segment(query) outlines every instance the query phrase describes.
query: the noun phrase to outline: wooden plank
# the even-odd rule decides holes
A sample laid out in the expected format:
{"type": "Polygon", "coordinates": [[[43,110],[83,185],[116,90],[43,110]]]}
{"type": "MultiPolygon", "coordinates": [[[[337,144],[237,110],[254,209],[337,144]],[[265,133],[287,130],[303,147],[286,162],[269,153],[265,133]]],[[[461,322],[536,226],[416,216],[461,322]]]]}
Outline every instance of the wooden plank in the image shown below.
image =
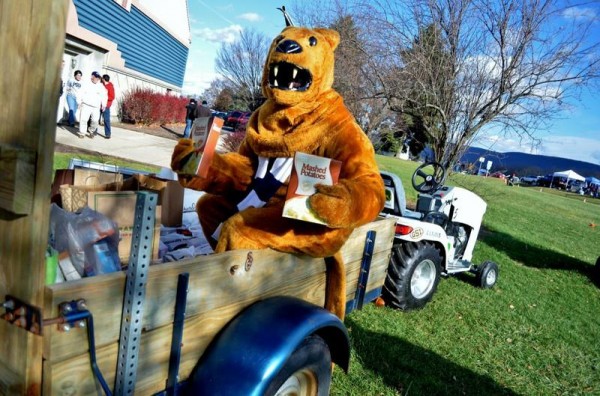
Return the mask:
{"type": "MultiPolygon", "coordinates": [[[[190,273],[186,317],[210,313],[214,310],[225,306],[238,305],[244,306],[262,296],[269,295],[274,290],[289,295],[294,293],[294,285],[309,282],[312,277],[324,275],[325,267],[322,259],[316,259],[285,254],[269,250],[250,251],[240,250],[221,254],[201,257],[190,260],[153,266],[149,269],[143,322],[142,327],[147,331],[166,325],[172,321],[178,274],[185,272],[190,273]],[[247,257],[251,254],[254,262],[248,271],[244,269],[247,257]]],[[[117,273],[54,285],[48,288],[52,293],[45,317],[57,316],[58,303],[82,298],[87,301],[88,308],[94,316],[96,339],[96,344],[102,346],[118,341],[120,326],[119,319],[123,298],[125,274],[117,273]]],[[[60,332],[54,327],[44,328],[46,345],[45,358],[53,361],[57,361],[87,352],[86,335],[83,331],[60,332]]]]}
{"type": "MultiPolygon", "coordinates": [[[[186,319],[184,330],[180,378],[186,378],[213,337],[221,329],[243,308],[260,299],[280,295],[295,296],[322,306],[324,302],[325,280],[325,267],[322,260],[280,253],[270,250],[249,251],[241,250],[181,262],[157,265],[150,268],[146,293],[146,304],[136,389],[141,394],[151,394],[164,389],[167,373],[177,275],[183,272],[190,273],[190,280],[186,319]],[[254,260],[252,266],[246,272],[245,265],[249,252],[254,260]]],[[[118,273],[48,287],[47,314],[56,314],[56,308],[61,301],[84,298],[88,301],[88,308],[94,313],[98,350],[98,363],[108,383],[112,386],[116,364],[119,324],[113,317],[119,317],[125,275],[118,273]]],[[[46,364],[44,368],[44,382],[50,395],[66,388],[73,389],[78,394],[94,394],[96,387],[90,368],[85,332],[76,330],[64,334],[51,327],[46,330],[46,364]]],[[[370,275],[368,291],[383,284],[392,240],[381,237],[372,260],[372,270],[380,273],[370,275]]],[[[357,250],[362,254],[366,229],[373,229],[372,225],[356,232],[343,249],[348,257],[357,257],[357,250]]],[[[361,259],[347,264],[348,288],[355,288],[361,259]]],[[[375,226],[382,235],[389,235],[394,222],[381,222],[375,226]]]]}
{"type": "MultiPolygon", "coordinates": [[[[389,252],[385,252],[374,253],[371,264],[371,269],[366,289],[367,292],[382,286],[387,274],[387,269],[389,261],[389,252]]],[[[347,288],[346,293],[347,297],[347,301],[354,299],[357,287],[360,270],[360,262],[355,262],[347,273],[347,288]]]]}
{"type": "Polygon", "coordinates": [[[343,258],[345,263],[347,263],[362,259],[363,249],[365,242],[367,230],[376,230],[376,235],[374,247],[374,252],[389,251],[393,243],[395,228],[395,220],[390,218],[391,219],[379,219],[371,223],[367,224],[355,229],[342,249],[343,258]]]}
{"type": "MultiPolygon", "coordinates": [[[[271,287],[257,286],[252,293],[243,292],[243,299],[227,298],[220,301],[212,301],[213,307],[187,318],[184,325],[182,356],[179,378],[186,379],[206,347],[217,332],[221,329],[241,310],[255,301],[273,296],[286,295],[295,296],[319,305],[323,305],[325,284],[324,264],[320,260],[310,259],[294,265],[297,269],[306,269],[313,274],[299,282],[295,276],[290,276],[290,282],[278,282],[271,287]]],[[[141,340],[136,389],[137,394],[151,394],[164,389],[168,368],[169,350],[172,328],[170,324],[142,334],[141,340]]],[[[58,391],[66,387],[73,388],[77,395],[95,394],[94,382],[90,368],[89,356],[86,352],[86,345],[79,345],[77,340],[70,345],[79,351],[79,355],[65,360],[54,362],[47,361],[44,371],[46,384],[51,384],[50,394],[58,394],[58,391]]],[[[117,341],[97,349],[98,364],[109,385],[113,385],[117,358],[117,341]]],[[[256,283],[257,271],[253,274],[244,274],[242,283],[256,283]]],[[[280,262],[267,263],[272,270],[279,266],[280,262]]],[[[281,255],[281,257],[295,257],[290,255],[281,255]]],[[[77,329],[76,333],[84,333],[77,329]]],[[[229,289],[223,291],[229,294],[229,289]]],[[[68,335],[74,335],[73,331],[68,335]]]]}
{"type": "MultiPolygon", "coordinates": [[[[45,276],[45,265],[44,254],[47,243],[49,216],[49,200],[57,111],[60,83],[60,68],[64,43],[68,0],[47,1],[23,0],[23,1],[0,1],[0,47],[3,53],[0,62],[0,101],[0,119],[2,123],[0,130],[0,144],[14,146],[33,152],[35,156],[34,168],[36,176],[33,187],[33,204],[29,215],[18,216],[5,210],[0,210],[0,299],[8,293],[35,306],[42,307],[45,276]]],[[[0,327],[0,359],[3,367],[10,367],[11,374],[15,374],[20,385],[16,394],[41,394],[42,366],[42,338],[3,323],[0,327]]],[[[0,378],[8,374],[0,367],[0,378]]]]}
{"type": "MultiPolygon", "coordinates": [[[[322,260],[290,255],[268,250],[251,251],[241,250],[222,254],[200,257],[189,260],[152,266],[149,271],[143,324],[143,328],[148,331],[168,324],[172,321],[176,290],[177,274],[184,272],[190,273],[190,281],[186,317],[198,315],[237,301],[243,304],[256,295],[260,295],[274,288],[293,287],[295,282],[303,282],[312,276],[322,274],[324,270],[322,260]],[[249,271],[243,270],[249,253],[253,256],[253,265],[249,271]],[[239,270],[231,276],[232,269],[235,265],[239,270]]],[[[123,298],[125,276],[122,272],[49,286],[44,318],[58,316],[57,307],[61,302],[84,298],[94,317],[96,332],[96,344],[102,346],[118,340],[120,327],[119,321],[123,298]]],[[[49,327],[45,340],[44,357],[52,361],[62,360],[85,351],[85,332],[63,333],[49,327]]],[[[360,227],[344,247],[345,257],[362,257],[366,230],[377,226],[382,234],[389,233],[390,222],[382,221],[375,225],[360,227]]],[[[378,237],[375,244],[376,250],[390,251],[391,239],[378,237]]],[[[349,273],[357,272],[361,262],[355,260],[347,265],[349,273]]]]}

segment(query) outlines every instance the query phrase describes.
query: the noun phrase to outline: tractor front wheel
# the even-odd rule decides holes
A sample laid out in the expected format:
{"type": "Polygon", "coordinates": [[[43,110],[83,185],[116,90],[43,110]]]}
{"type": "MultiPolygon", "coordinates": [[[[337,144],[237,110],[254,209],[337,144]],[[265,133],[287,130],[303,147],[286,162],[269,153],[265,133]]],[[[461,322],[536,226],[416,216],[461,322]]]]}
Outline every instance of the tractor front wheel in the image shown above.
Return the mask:
{"type": "Polygon", "coordinates": [[[420,242],[414,243],[406,242],[393,246],[387,276],[383,288],[383,298],[388,306],[399,309],[406,310],[423,308],[431,299],[439,283],[442,257],[439,249],[433,244],[429,242],[420,242]]]}
{"type": "Polygon", "coordinates": [[[496,283],[498,278],[499,269],[496,263],[489,261],[487,261],[477,268],[477,281],[480,287],[485,289],[489,289],[493,287],[496,283]]]}

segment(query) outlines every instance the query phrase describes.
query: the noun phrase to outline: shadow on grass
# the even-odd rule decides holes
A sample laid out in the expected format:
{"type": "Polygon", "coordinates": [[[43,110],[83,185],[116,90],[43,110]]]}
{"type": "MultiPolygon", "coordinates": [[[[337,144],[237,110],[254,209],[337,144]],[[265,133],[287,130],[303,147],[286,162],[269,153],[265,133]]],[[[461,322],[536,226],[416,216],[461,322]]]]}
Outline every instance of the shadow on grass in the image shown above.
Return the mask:
{"type": "Polygon", "coordinates": [[[563,270],[577,272],[589,278],[593,281],[594,279],[593,268],[590,264],[580,260],[551,250],[529,245],[505,233],[492,231],[484,231],[481,236],[482,240],[491,247],[503,252],[513,260],[529,267],[543,269],[563,270]]]}
{"type": "Polygon", "coordinates": [[[379,375],[388,386],[397,390],[399,394],[408,395],[517,395],[517,393],[498,384],[490,377],[473,372],[446,359],[437,354],[387,334],[378,333],[364,329],[350,317],[346,317],[346,326],[351,328],[353,347],[364,367],[379,375]]]}

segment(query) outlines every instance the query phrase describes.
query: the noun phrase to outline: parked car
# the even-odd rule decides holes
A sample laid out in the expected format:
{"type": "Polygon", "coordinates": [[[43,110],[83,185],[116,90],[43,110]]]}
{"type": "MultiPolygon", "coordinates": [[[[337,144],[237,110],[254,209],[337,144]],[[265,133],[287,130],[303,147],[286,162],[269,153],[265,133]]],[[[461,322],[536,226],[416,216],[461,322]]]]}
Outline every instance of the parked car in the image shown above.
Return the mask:
{"type": "Polygon", "coordinates": [[[532,185],[536,185],[540,177],[538,176],[528,175],[530,176],[524,176],[520,178],[520,182],[526,184],[532,185]]]}
{"type": "Polygon", "coordinates": [[[582,181],[572,180],[574,181],[570,181],[568,187],[568,191],[573,192],[575,192],[583,195],[584,191],[587,186],[588,185],[584,182],[586,181],[582,181]]]}
{"type": "Polygon", "coordinates": [[[223,126],[231,128],[232,130],[236,130],[238,124],[243,123],[243,124],[247,123],[251,113],[250,112],[236,111],[231,111],[226,118],[223,126]]]}
{"type": "Polygon", "coordinates": [[[550,187],[552,182],[552,174],[548,174],[538,179],[537,184],[538,186],[545,187],[550,187]]]}
{"type": "Polygon", "coordinates": [[[222,119],[225,120],[227,119],[228,113],[219,111],[213,111],[212,113],[214,116],[222,119]]]}
{"type": "Polygon", "coordinates": [[[506,175],[501,172],[497,171],[498,172],[491,173],[490,176],[492,177],[499,178],[503,180],[506,180],[506,175]]]}

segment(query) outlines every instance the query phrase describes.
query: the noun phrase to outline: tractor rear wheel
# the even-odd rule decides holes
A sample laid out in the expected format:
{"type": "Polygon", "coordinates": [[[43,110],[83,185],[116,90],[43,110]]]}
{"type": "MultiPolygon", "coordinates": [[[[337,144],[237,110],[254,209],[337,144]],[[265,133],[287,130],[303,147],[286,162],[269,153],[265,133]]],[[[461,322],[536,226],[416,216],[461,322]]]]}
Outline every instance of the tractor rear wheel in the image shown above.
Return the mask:
{"type": "Polygon", "coordinates": [[[442,257],[440,251],[432,242],[405,242],[393,246],[387,276],[383,288],[383,298],[388,306],[399,309],[406,310],[423,308],[431,299],[436,289],[440,279],[442,257]]]}

